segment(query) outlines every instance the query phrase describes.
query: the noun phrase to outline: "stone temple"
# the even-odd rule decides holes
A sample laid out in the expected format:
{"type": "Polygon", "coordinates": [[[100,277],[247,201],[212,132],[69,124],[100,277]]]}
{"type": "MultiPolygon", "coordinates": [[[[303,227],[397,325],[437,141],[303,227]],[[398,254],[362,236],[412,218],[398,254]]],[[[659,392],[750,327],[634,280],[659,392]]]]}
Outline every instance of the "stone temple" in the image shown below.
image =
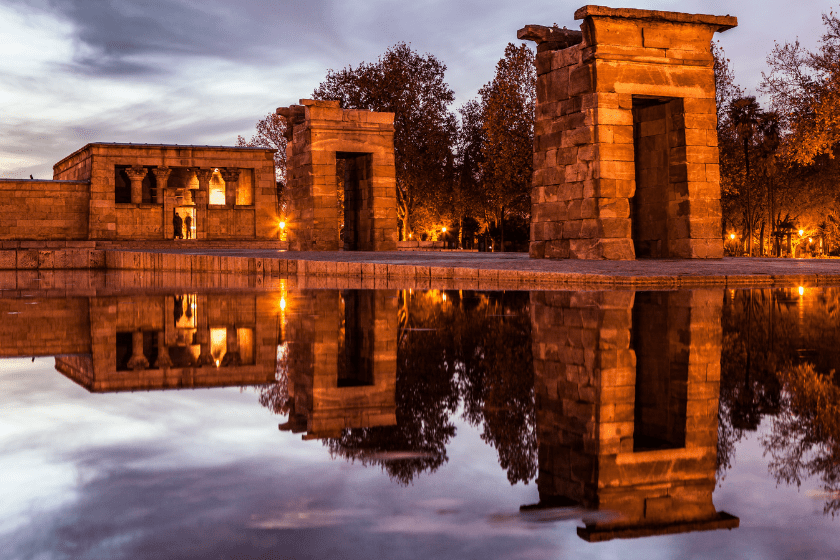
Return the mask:
{"type": "Polygon", "coordinates": [[[623,259],[649,258],[719,258],[723,256],[714,74],[710,43],[714,34],[737,26],[736,17],[586,6],[575,11],[575,19],[583,20],[580,31],[530,25],[518,31],[518,38],[537,42],[537,92],[530,246],[531,258],[623,259]]]}

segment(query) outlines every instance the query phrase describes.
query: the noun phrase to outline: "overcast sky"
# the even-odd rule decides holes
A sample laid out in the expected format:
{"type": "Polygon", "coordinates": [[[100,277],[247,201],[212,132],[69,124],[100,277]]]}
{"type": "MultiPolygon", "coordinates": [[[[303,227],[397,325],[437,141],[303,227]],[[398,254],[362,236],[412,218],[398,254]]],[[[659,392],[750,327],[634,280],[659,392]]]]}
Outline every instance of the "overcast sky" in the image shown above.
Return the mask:
{"type": "MultiPolygon", "coordinates": [[[[507,42],[516,42],[516,30],[530,23],[578,28],[572,13],[584,3],[561,0],[417,0],[410,2],[379,0],[335,1],[258,0],[237,2],[221,0],[0,0],[0,177],[52,178],[52,164],[91,141],[234,145],[237,135],[251,136],[256,121],[277,108],[310,96],[327,71],[374,60],[389,46],[404,40],[420,53],[432,53],[447,65],[447,80],[457,95],[453,109],[476,95],[478,89],[489,80],[507,42]]],[[[738,16],[740,26],[718,36],[742,86],[754,91],[774,43],[800,39],[806,46],[815,47],[822,30],[820,15],[833,7],[830,0],[804,0],[793,5],[788,0],[622,0],[617,6],[738,16]]]]}

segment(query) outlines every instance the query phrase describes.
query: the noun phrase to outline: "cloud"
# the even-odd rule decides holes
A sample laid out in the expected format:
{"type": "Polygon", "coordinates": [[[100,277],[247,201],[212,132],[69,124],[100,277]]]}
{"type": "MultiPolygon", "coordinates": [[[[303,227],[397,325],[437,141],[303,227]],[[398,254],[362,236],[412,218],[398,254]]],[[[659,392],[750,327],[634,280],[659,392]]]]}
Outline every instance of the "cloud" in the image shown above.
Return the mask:
{"type": "Polygon", "coordinates": [[[177,71],[179,63],[186,63],[202,58],[219,59],[250,64],[277,62],[282,56],[297,56],[319,49],[329,51],[340,46],[340,32],[331,16],[335,11],[328,0],[301,2],[260,0],[252,2],[232,3],[221,0],[198,1],[186,0],[162,0],[155,2],[136,0],[43,0],[16,4],[23,9],[51,13],[71,25],[74,44],[73,60],[64,70],[99,77],[108,76],[118,78],[132,77],[140,79],[155,75],[167,75],[177,71]],[[160,64],[150,61],[160,57],[168,59],[169,63],[160,64]]]}

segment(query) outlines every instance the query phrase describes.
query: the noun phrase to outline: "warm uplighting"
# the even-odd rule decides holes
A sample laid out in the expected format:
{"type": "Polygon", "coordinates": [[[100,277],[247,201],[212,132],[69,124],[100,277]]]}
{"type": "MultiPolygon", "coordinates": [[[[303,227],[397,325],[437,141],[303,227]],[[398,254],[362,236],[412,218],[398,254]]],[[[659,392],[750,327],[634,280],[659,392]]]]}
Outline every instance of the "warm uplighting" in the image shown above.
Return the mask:
{"type": "Polygon", "coordinates": [[[285,310],[286,306],[286,299],[281,297],[279,305],[281,310],[285,310]]]}
{"type": "Polygon", "coordinates": [[[284,221],[280,221],[279,223],[279,227],[281,230],[285,229],[286,223],[284,221]]]}
{"type": "Polygon", "coordinates": [[[800,296],[804,295],[804,287],[799,285],[798,292],[800,296]]]}
{"type": "Polygon", "coordinates": [[[220,360],[216,359],[218,360],[215,360],[215,366],[218,368],[220,365],[220,360]]]}
{"type": "Polygon", "coordinates": [[[801,238],[804,234],[804,230],[800,229],[798,233],[801,238]]]}
{"type": "Polygon", "coordinates": [[[447,301],[447,297],[445,293],[442,293],[442,301],[445,302],[447,301]]]}
{"type": "Polygon", "coordinates": [[[409,233],[409,238],[410,240],[413,236],[413,234],[411,233],[409,233]]]}
{"type": "Polygon", "coordinates": [[[731,234],[730,235],[730,239],[734,240],[736,237],[737,236],[733,233],[731,234]]]}

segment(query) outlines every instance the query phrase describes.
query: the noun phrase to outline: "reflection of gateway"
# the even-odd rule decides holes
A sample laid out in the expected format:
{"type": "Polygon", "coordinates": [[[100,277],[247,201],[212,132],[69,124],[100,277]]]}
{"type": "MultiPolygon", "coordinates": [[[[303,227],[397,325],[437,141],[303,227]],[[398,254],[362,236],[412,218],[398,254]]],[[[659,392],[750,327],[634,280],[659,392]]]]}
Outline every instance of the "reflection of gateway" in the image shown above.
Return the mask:
{"type": "MultiPolygon", "coordinates": [[[[91,392],[103,392],[201,387],[237,386],[270,383],[274,381],[275,361],[276,317],[256,311],[271,307],[259,299],[272,297],[266,294],[228,295],[221,296],[184,294],[172,296],[134,296],[130,298],[110,297],[72,300],[83,320],[68,316],[73,322],[71,332],[60,331],[68,336],[67,348],[43,348],[41,352],[28,351],[18,355],[56,355],[56,369],[91,392]]],[[[31,321],[40,322],[32,313],[51,313],[48,305],[27,311],[31,321]]],[[[42,322],[56,321],[54,312],[42,322]]]]}
{"type": "Polygon", "coordinates": [[[712,499],[715,482],[721,339],[721,298],[718,290],[698,290],[691,292],[593,292],[589,293],[533,292],[531,298],[539,457],[538,486],[541,506],[576,505],[617,512],[616,516],[597,517],[578,530],[580,538],[594,542],[614,539],[738,527],[739,519],[715,509],[712,499]]]}
{"type": "Polygon", "coordinates": [[[288,422],[279,426],[283,430],[306,432],[305,439],[340,437],[342,429],[395,425],[396,348],[397,332],[397,292],[381,290],[344,290],[340,292],[312,290],[304,292],[296,304],[286,329],[288,389],[291,409],[288,422]]]}

